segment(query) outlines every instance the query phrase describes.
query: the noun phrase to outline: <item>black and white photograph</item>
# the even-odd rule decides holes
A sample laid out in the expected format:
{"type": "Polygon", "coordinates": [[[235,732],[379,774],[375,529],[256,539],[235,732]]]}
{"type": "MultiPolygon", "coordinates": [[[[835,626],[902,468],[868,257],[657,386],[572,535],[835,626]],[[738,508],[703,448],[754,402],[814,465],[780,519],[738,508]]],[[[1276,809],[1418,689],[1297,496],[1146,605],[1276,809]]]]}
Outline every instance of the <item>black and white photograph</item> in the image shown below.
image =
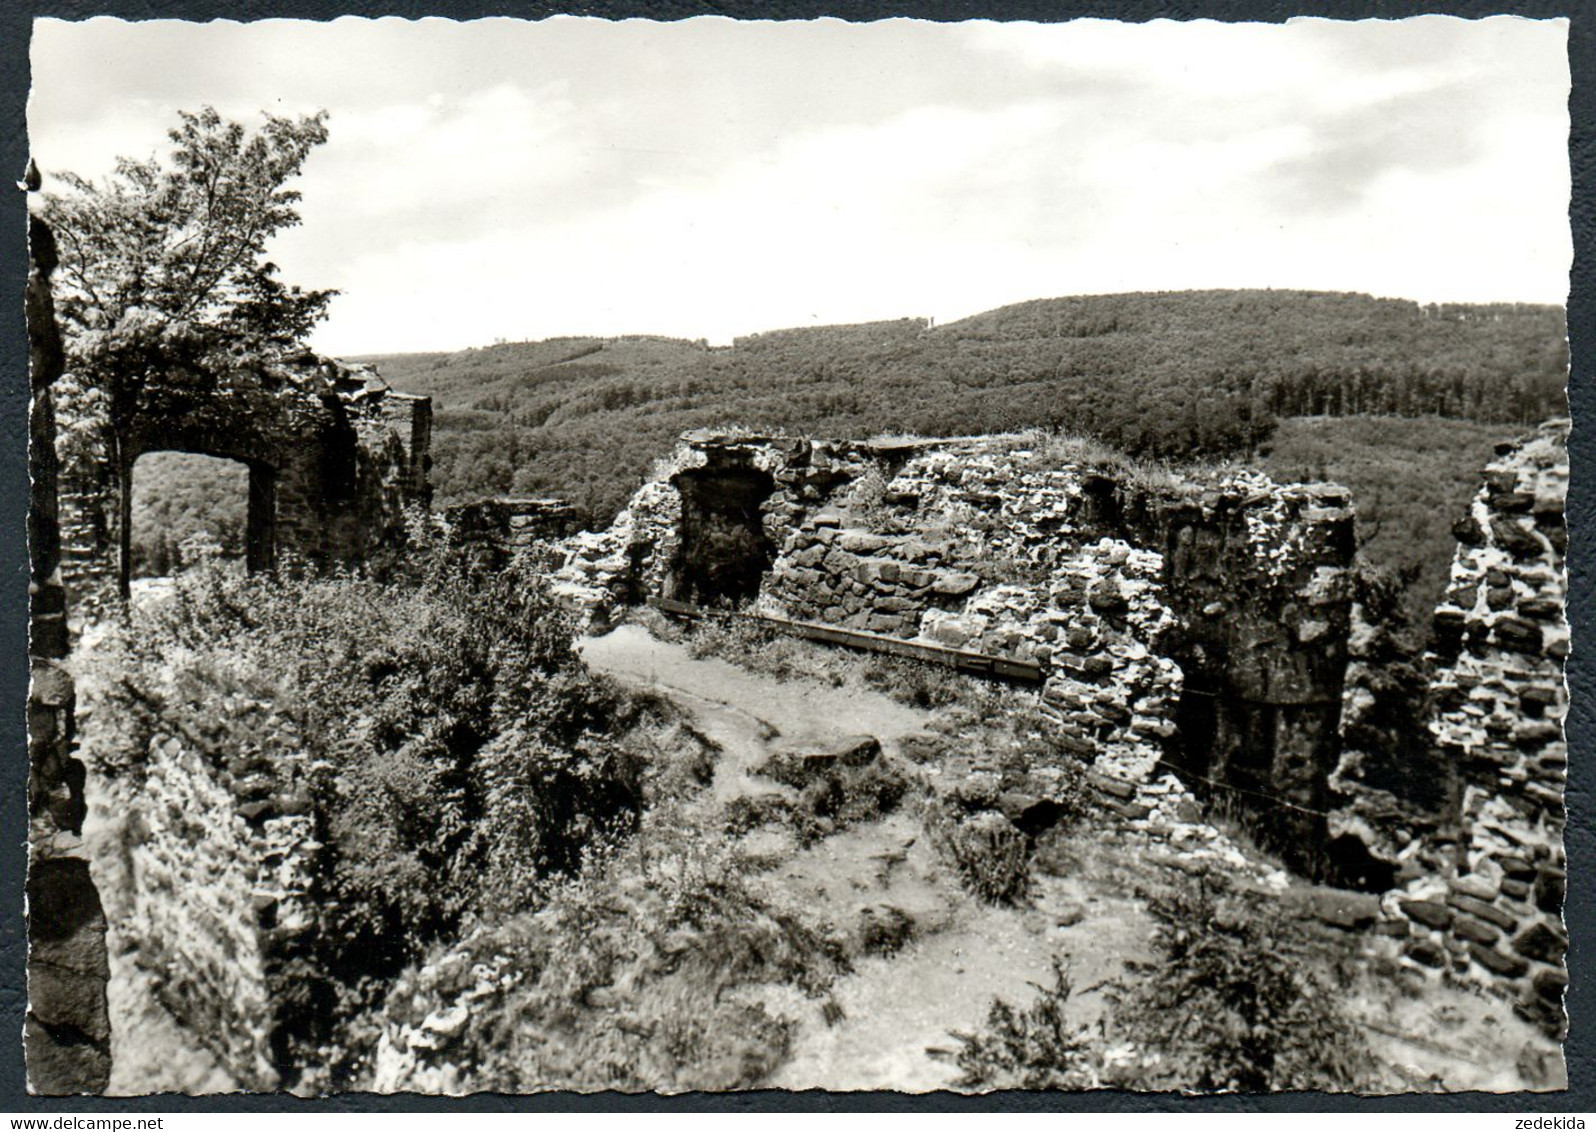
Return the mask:
{"type": "Polygon", "coordinates": [[[1236,1094],[1525,1094],[1567,1090],[1568,893],[1567,823],[1570,170],[1569,19],[1424,15],[1394,20],[1122,21],[622,19],[34,20],[27,119],[28,569],[26,1086],[43,1096],[859,1093],[1236,1094]]]}

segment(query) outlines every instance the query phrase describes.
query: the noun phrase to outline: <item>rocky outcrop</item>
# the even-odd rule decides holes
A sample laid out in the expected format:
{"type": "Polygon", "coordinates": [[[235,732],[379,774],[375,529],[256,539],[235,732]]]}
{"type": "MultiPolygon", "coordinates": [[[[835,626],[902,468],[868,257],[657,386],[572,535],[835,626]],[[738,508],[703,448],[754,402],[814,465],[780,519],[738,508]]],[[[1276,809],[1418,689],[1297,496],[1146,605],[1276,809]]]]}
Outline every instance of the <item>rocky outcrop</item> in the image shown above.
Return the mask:
{"type": "Polygon", "coordinates": [[[1441,843],[1451,860],[1447,874],[1414,879],[1390,901],[1412,927],[1406,955],[1414,965],[1479,981],[1513,994],[1519,1012],[1555,1035],[1563,1033],[1567,937],[1560,917],[1566,889],[1564,790],[1568,756],[1562,725],[1569,705],[1563,673],[1571,636],[1565,612],[1567,535],[1563,509],[1569,473],[1568,421],[1555,421],[1521,444],[1505,446],[1485,471],[1485,483],[1456,529],[1459,545],[1445,602],[1437,609],[1434,642],[1436,715],[1432,727],[1437,749],[1453,770],[1452,827],[1441,843]]]}

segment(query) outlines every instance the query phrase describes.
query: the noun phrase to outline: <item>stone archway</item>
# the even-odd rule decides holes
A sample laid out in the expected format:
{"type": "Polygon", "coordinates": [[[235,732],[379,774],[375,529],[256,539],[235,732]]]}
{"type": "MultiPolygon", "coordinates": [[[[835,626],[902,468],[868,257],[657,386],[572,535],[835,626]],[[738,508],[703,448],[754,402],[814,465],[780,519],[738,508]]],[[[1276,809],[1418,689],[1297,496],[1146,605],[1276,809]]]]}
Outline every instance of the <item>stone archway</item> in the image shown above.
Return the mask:
{"type": "Polygon", "coordinates": [[[405,509],[429,504],[431,399],[393,391],[371,370],[305,353],[262,361],[229,374],[174,374],[169,382],[147,388],[132,419],[101,423],[100,435],[116,439],[97,447],[62,453],[62,529],[68,585],[91,601],[127,595],[131,568],[132,491],[134,464],[147,452],[176,451],[233,459],[249,468],[246,556],[250,570],[270,570],[291,562],[311,567],[370,563],[403,545],[405,509]]]}

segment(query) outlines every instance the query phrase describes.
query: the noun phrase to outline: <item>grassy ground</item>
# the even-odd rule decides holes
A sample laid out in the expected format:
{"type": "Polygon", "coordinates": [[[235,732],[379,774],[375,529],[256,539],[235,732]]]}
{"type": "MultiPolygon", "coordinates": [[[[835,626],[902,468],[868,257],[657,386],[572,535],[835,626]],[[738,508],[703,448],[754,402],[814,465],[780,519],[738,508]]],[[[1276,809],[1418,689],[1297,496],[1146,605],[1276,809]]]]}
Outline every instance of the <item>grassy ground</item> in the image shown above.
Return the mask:
{"type": "Polygon", "coordinates": [[[939,670],[933,706],[925,706],[924,673],[881,666],[878,658],[710,627],[665,643],[632,627],[588,643],[585,656],[596,667],[692,705],[702,730],[723,740],[715,780],[721,805],[774,788],[757,771],[764,749],[783,743],[785,727],[880,734],[889,760],[915,784],[900,806],[807,841],[781,807],[763,807],[766,819],[739,825],[744,881],[765,905],[811,919],[841,942],[847,963],[818,995],[781,983],[742,989],[770,1015],[792,1021],[784,1053],[762,1083],[789,1088],[983,1089],[1026,1085],[1013,1065],[1015,1049],[1046,1062],[1075,1042],[1079,1072],[1042,1078],[1056,1087],[1108,1084],[1134,1088],[1323,1087],[1379,1092],[1431,1089],[1544,1087],[1554,1049],[1496,1001],[1399,970],[1387,942],[1301,919],[1297,903],[1246,885],[1192,916],[1223,928],[1198,950],[1229,957],[1234,983],[1188,960],[1166,909],[1196,907],[1191,865],[1104,812],[1088,811],[1028,844],[1024,896],[995,902],[973,892],[935,836],[937,755],[951,736],[967,751],[996,750],[1024,696],[939,670]],[[1223,1025],[1260,1007],[1258,985],[1301,1009],[1269,1039],[1278,1047],[1246,1076],[1223,1025]],[[1189,1015],[1168,1004],[1183,995],[1182,971],[1200,988],[1231,986],[1236,1001],[1211,997],[1189,1015]],[[1052,978],[1061,964],[1074,989],[1061,1010],[1052,978]],[[1164,1032],[1182,1032],[1182,1017],[1196,1018],[1183,1045],[1164,1042],[1164,1032]],[[1065,1042],[1035,1029],[1060,1024],[1065,1042]]]}

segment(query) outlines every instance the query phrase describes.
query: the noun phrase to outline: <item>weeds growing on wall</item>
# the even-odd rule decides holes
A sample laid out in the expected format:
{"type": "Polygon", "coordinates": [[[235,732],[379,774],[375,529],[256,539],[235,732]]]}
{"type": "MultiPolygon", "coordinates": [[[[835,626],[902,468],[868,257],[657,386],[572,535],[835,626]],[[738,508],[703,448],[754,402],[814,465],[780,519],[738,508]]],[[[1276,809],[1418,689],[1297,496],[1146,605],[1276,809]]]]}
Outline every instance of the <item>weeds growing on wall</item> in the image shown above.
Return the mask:
{"type": "MultiPolygon", "coordinates": [[[[417,554],[412,577],[386,584],[349,576],[299,580],[244,577],[205,567],[180,580],[170,600],[134,615],[119,644],[121,677],[107,693],[133,739],[174,736],[225,775],[269,775],[273,797],[309,806],[322,847],[316,857],[315,901],[322,914],[280,980],[302,1015],[300,1038],[314,1045],[326,1040],[328,1019],[353,1017],[390,976],[436,940],[451,937],[468,916],[502,915],[539,904],[551,884],[580,867],[584,845],[635,827],[641,792],[640,752],[621,739],[651,710],[585,670],[573,650],[570,624],[529,562],[492,574],[475,571],[457,554],[436,547],[417,554]]],[[[142,767],[134,759],[117,769],[135,786],[142,767]]]]}
{"type": "Polygon", "coordinates": [[[806,998],[821,998],[848,964],[842,941],[827,927],[771,905],[748,888],[731,843],[710,837],[667,805],[650,813],[636,837],[596,853],[579,875],[554,890],[539,913],[512,918],[403,976],[389,1000],[383,1022],[418,1063],[409,1067],[410,1081],[445,1072],[456,1088],[516,1092],[549,1088],[642,1090],[725,1089],[754,1086],[786,1058],[794,1023],[770,1014],[756,998],[739,992],[767,985],[787,986],[806,998]],[[404,1041],[432,1018],[448,1017],[468,995],[470,1007],[446,1048],[404,1041]]]}

